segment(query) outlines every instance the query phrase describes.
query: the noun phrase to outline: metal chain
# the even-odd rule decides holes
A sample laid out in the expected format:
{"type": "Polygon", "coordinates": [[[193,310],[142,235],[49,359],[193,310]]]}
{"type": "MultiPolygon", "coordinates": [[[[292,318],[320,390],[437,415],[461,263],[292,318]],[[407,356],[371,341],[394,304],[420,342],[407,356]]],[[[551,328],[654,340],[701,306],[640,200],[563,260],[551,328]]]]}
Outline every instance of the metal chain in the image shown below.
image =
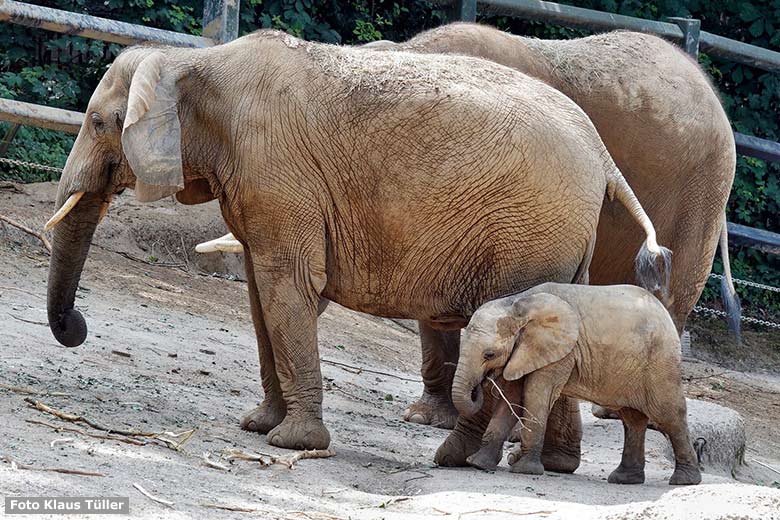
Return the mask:
{"type": "MultiPolygon", "coordinates": [[[[777,323],[764,320],[747,316],[741,316],[740,319],[744,322],[756,324],[772,328],[780,329],[780,323],[777,323]]],[[[728,313],[718,310],[702,306],[695,306],[692,312],[706,314],[719,317],[727,317],[728,313]]]]}
{"type": "Polygon", "coordinates": [[[0,163],[10,164],[10,165],[23,167],[58,173],[62,173],[62,169],[46,165],[29,162],[13,159],[4,158],[0,157],[0,163]]]}
{"type": "MultiPolygon", "coordinates": [[[[732,281],[737,284],[753,287],[769,291],[776,292],[780,293],[780,288],[762,284],[750,281],[733,278],[732,277],[732,281]]],[[[723,275],[714,273],[712,273],[708,276],[711,278],[718,279],[722,279],[725,277],[723,275]]]]}

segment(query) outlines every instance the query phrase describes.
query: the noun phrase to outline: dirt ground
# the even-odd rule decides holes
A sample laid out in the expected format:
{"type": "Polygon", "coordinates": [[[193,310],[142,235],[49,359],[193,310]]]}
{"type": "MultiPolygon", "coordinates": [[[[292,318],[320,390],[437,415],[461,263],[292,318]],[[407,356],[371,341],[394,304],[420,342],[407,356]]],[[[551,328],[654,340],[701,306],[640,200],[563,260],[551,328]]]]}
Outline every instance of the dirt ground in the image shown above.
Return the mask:
{"type": "MultiPolygon", "coordinates": [[[[496,473],[434,467],[433,454],[448,432],[401,421],[402,411],[421,393],[419,344],[415,333],[392,321],[359,314],[332,304],[320,319],[319,340],[325,391],[324,416],[333,438],[334,458],[301,460],[291,470],[280,464],[263,467],[258,462],[226,460],[228,450],[289,455],[267,444],[264,437],[239,430],[240,417],[262,399],[256,350],[244,282],[208,274],[213,271],[238,272],[239,259],[194,257],[193,244],[225,232],[215,205],[186,207],[167,201],[151,205],[136,204],[131,194],[119,197],[95,237],[76,302],[90,326],[87,342],[74,350],[59,346],[46,325],[45,300],[48,256],[36,239],[0,223],[0,446],[0,493],[4,496],[130,496],[131,515],[140,518],[285,518],[289,519],[406,518],[780,518],[780,475],[760,463],[780,470],[780,377],[778,373],[734,370],[734,366],[694,360],[685,363],[688,395],[737,409],[746,419],[748,439],[747,466],[737,474],[742,483],[728,476],[705,473],[702,486],[674,489],[666,483],[674,467],[664,456],[666,440],[657,432],[648,432],[648,482],[639,486],[608,485],[605,478],[621,459],[622,427],[617,423],[593,418],[584,404],[583,464],[575,474],[532,477],[510,474],[504,461],[496,473]],[[135,444],[87,436],[105,433],[81,423],[70,423],[31,407],[26,398],[115,429],[176,433],[197,430],[178,451],[160,440],[135,438],[135,444]],[[38,470],[43,468],[73,470],[101,474],[89,476],[38,470]],[[142,495],[133,484],[173,505],[159,504],[142,495]],[[208,466],[204,455],[224,468],[208,466]],[[55,430],[51,425],[79,430],[55,430]]],[[[0,213],[39,230],[52,211],[56,185],[44,184],[0,187],[0,213]]],[[[694,351],[713,351],[706,321],[694,323],[694,351]]],[[[766,351],[775,364],[780,353],[776,343],[766,351]]]]}

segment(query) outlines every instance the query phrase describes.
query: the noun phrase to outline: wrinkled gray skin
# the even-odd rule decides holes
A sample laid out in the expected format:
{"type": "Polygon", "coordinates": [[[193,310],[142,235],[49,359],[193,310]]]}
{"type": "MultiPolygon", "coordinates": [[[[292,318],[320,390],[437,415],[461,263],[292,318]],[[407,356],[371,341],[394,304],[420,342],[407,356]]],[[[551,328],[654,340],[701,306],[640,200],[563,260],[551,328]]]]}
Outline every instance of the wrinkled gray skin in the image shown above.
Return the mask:
{"type": "MultiPolygon", "coordinates": [[[[541,40],[513,35],[487,26],[457,22],[427,31],[402,44],[383,41],[363,46],[370,49],[465,55],[491,60],[541,80],[567,95],[589,115],[608,149],[655,224],[660,242],[674,251],[670,295],[666,302],[679,333],[707,282],[719,236],[726,266],[728,258],[727,242],[724,211],[734,177],[736,157],[732,129],[717,96],[703,71],[677,47],[655,36],[631,32],[614,32],[573,40],[541,40]]],[[[421,323],[424,396],[407,410],[405,419],[447,427],[455,419],[449,415],[449,392],[452,376],[448,363],[457,358],[458,337],[436,334],[421,323]]],[[[589,270],[590,282],[597,285],[635,283],[633,260],[639,238],[627,213],[616,204],[605,204],[601,211],[593,260],[589,270]]],[[[722,292],[733,322],[738,324],[739,304],[732,284],[728,283],[722,292]]],[[[573,454],[578,443],[578,417],[571,417],[569,425],[555,425],[562,433],[569,434],[573,454]]],[[[562,408],[579,410],[565,402],[562,408]]]]}
{"type": "MultiPolygon", "coordinates": [[[[56,338],[68,347],[82,343],[87,334],[84,320],[74,308],[75,291],[101,209],[117,191],[132,187],[140,200],[149,201],[174,194],[179,201],[192,204],[218,198],[226,224],[245,249],[250,306],[258,340],[264,401],[243,419],[244,428],[267,434],[270,444],[287,448],[325,448],[331,440],[322,420],[322,385],[317,344],[317,305],[323,297],[364,313],[422,320],[437,334],[455,336],[482,302],[548,281],[583,281],[591,258],[599,212],[606,195],[617,198],[641,225],[647,238],[639,258],[663,259],[650,223],[585,114],[563,94],[538,81],[496,63],[464,57],[376,52],[310,43],[273,31],[260,31],[227,44],[206,49],[134,48],[119,55],[90,99],[87,116],[68,159],[58,191],[58,209],[75,193],[86,193],[55,229],[48,293],[49,323],[56,338]]],[[[464,460],[467,454],[450,444],[440,450],[440,460],[464,460]]]]}
{"type": "MultiPolygon", "coordinates": [[[[475,399],[486,378],[500,375],[508,402],[522,404],[516,412],[522,416],[521,447],[508,455],[511,471],[529,474],[543,474],[542,445],[552,404],[562,395],[590,401],[618,411],[625,429],[624,448],[621,464],[607,478],[610,483],[633,484],[644,482],[644,439],[649,418],[672,442],[676,465],[669,484],[699,484],[701,477],[688,432],[686,407],[681,378],[679,337],[668,312],[652,294],[633,285],[589,286],[546,283],[520,294],[485,303],[475,312],[462,337],[463,349],[453,383],[453,401],[462,415],[473,416],[483,405],[475,399]]],[[[493,469],[500,459],[503,443],[516,422],[506,402],[502,402],[491,420],[480,450],[467,459],[470,464],[485,469],[493,469]]]]}

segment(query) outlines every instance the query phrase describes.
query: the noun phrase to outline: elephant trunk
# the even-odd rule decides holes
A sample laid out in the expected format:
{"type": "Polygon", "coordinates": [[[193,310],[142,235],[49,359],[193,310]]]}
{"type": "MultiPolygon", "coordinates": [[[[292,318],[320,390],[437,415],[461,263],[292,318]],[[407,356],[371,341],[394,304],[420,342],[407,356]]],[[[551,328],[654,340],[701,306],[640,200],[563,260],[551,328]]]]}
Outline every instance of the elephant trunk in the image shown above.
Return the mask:
{"type": "Polygon", "coordinates": [[[481,375],[464,374],[461,366],[459,366],[453,381],[452,394],[453,404],[461,415],[468,417],[474,416],[482,409],[483,401],[482,379],[481,375]]]}
{"type": "Polygon", "coordinates": [[[100,217],[102,206],[102,197],[95,194],[90,194],[83,197],[73,209],[59,222],[54,232],[48,282],[47,301],[48,322],[51,330],[58,342],[67,347],[76,347],[83,343],[87,334],[86,322],[80,312],[74,309],[75,295],[94,232],[100,217]]]}

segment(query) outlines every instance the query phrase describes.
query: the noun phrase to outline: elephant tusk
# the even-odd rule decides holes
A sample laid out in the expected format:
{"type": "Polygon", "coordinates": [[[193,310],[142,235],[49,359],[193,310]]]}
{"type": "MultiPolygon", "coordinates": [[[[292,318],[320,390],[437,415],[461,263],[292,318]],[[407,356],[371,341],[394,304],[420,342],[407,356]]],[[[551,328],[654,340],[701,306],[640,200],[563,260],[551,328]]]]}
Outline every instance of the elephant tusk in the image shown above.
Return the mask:
{"type": "Polygon", "coordinates": [[[48,231],[58,224],[73,208],[83,196],[85,192],[81,191],[72,194],[63,205],[47,222],[44,226],[44,231],[48,231]]]}
{"type": "Polygon", "coordinates": [[[108,200],[103,202],[100,212],[98,221],[98,225],[100,223],[107,213],[108,209],[113,197],[112,195],[109,195],[108,200]]]}
{"type": "Polygon", "coordinates": [[[244,253],[243,247],[239,241],[235,239],[234,234],[230,233],[219,238],[196,245],[195,251],[199,253],[221,252],[238,253],[244,253]]]}

